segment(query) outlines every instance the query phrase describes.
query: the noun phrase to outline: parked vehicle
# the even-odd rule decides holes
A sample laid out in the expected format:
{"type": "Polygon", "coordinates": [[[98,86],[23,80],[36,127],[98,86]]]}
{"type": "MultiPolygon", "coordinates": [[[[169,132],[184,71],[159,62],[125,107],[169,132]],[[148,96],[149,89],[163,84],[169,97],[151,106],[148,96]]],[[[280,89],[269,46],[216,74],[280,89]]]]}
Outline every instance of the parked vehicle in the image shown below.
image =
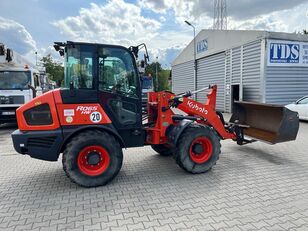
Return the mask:
{"type": "Polygon", "coordinates": [[[147,109],[148,93],[154,91],[154,87],[153,80],[152,76],[150,74],[147,76],[143,76],[141,77],[142,93],[142,109],[143,113],[146,113],[147,109]]]}
{"type": "Polygon", "coordinates": [[[18,107],[28,102],[38,95],[41,95],[43,92],[42,84],[46,76],[45,74],[33,66],[30,62],[26,60],[20,55],[16,52],[11,49],[5,47],[4,44],[0,44],[0,123],[11,122],[16,121],[16,117],[15,114],[18,107]]]}
{"type": "Polygon", "coordinates": [[[230,139],[242,145],[255,141],[246,138],[246,135],[255,139],[262,140],[272,144],[295,140],[299,127],[298,114],[282,106],[276,106],[246,102],[237,102],[230,122],[225,121],[222,114],[216,111],[216,100],[217,86],[215,85],[192,92],[188,92],[181,94],[175,94],[169,91],[149,92],[148,102],[147,123],[142,123],[142,110],[141,103],[142,91],[136,61],[138,47],[125,48],[121,46],[73,42],[55,43],[55,47],[65,58],[65,83],[67,88],[56,89],[43,94],[17,109],[18,129],[12,133],[12,137],[15,150],[19,153],[43,160],[56,161],[62,152],[62,158],[63,168],[67,175],[73,182],[86,187],[93,187],[107,184],[119,173],[123,162],[123,155],[122,148],[139,147],[150,145],[158,153],[163,156],[172,155],[179,166],[186,171],[194,174],[207,172],[215,165],[221,152],[221,140],[230,139]],[[200,103],[190,97],[201,91],[208,91],[206,103],[200,103]],[[125,74],[119,75],[117,62],[123,66],[125,74]],[[175,114],[172,108],[178,108],[188,115],[175,114]],[[75,64],[85,63],[79,68],[74,68],[75,64]]]}
{"type": "Polygon", "coordinates": [[[307,120],[308,122],[308,95],[306,96],[305,96],[296,101],[296,102],[286,105],[287,108],[293,111],[294,111],[298,112],[300,120],[307,120]]]}

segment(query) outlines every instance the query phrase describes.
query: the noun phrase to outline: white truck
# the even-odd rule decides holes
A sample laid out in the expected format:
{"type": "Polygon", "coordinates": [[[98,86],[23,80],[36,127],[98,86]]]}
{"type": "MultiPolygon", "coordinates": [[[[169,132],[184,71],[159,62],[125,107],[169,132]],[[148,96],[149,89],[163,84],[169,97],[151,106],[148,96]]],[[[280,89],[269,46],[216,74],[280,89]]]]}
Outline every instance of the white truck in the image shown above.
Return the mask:
{"type": "Polygon", "coordinates": [[[26,60],[20,55],[16,52],[11,49],[5,47],[5,45],[0,43],[0,123],[13,122],[16,120],[15,112],[18,107],[25,103],[29,101],[38,95],[42,94],[43,90],[48,90],[42,88],[44,80],[46,80],[46,75],[35,68],[26,60]]]}
{"type": "Polygon", "coordinates": [[[149,92],[153,92],[154,90],[153,78],[152,77],[150,73],[148,76],[145,76],[145,75],[141,77],[142,95],[142,111],[145,115],[147,111],[148,94],[149,92]]]}

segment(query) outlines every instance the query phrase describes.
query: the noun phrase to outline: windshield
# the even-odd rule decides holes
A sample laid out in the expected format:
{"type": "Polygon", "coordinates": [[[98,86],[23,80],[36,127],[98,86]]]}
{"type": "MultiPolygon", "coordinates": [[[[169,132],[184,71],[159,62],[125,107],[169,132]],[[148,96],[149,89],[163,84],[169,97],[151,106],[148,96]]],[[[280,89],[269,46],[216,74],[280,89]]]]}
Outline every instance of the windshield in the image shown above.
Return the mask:
{"type": "Polygon", "coordinates": [[[153,84],[152,82],[152,78],[146,77],[146,76],[142,78],[142,89],[152,89],[153,84]]]}
{"type": "Polygon", "coordinates": [[[30,71],[0,71],[0,89],[28,89],[29,87],[28,85],[30,84],[31,76],[31,75],[30,71]]]}

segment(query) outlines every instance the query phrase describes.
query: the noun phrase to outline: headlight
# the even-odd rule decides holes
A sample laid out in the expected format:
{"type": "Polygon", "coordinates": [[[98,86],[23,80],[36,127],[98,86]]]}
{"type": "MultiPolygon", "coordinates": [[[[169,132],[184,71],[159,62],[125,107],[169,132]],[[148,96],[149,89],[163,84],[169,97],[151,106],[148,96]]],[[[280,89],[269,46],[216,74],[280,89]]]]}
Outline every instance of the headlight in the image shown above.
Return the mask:
{"type": "Polygon", "coordinates": [[[47,104],[43,104],[38,106],[37,106],[27,110],[23,113],[27,124],[30,125],[49,125],[53,123],[52,117],[49,105],[47,104]]]}

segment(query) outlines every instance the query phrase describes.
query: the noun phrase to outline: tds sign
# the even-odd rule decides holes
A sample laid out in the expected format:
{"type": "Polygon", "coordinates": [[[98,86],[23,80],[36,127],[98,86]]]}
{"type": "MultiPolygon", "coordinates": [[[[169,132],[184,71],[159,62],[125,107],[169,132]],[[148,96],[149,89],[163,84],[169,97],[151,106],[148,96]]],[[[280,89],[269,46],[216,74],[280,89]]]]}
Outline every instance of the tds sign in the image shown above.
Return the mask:
{"type": "Polygon", "coordinates": [[[300,49],[300,44],[279,43],[270,43],[270,63],[299,63],[300,49]]]}
{"type": "Polygon", "coordinates": [[[205,39],[197,43],[197,53],[200,53],[208,50],[208,44],[207,39],[205,39]]]}

